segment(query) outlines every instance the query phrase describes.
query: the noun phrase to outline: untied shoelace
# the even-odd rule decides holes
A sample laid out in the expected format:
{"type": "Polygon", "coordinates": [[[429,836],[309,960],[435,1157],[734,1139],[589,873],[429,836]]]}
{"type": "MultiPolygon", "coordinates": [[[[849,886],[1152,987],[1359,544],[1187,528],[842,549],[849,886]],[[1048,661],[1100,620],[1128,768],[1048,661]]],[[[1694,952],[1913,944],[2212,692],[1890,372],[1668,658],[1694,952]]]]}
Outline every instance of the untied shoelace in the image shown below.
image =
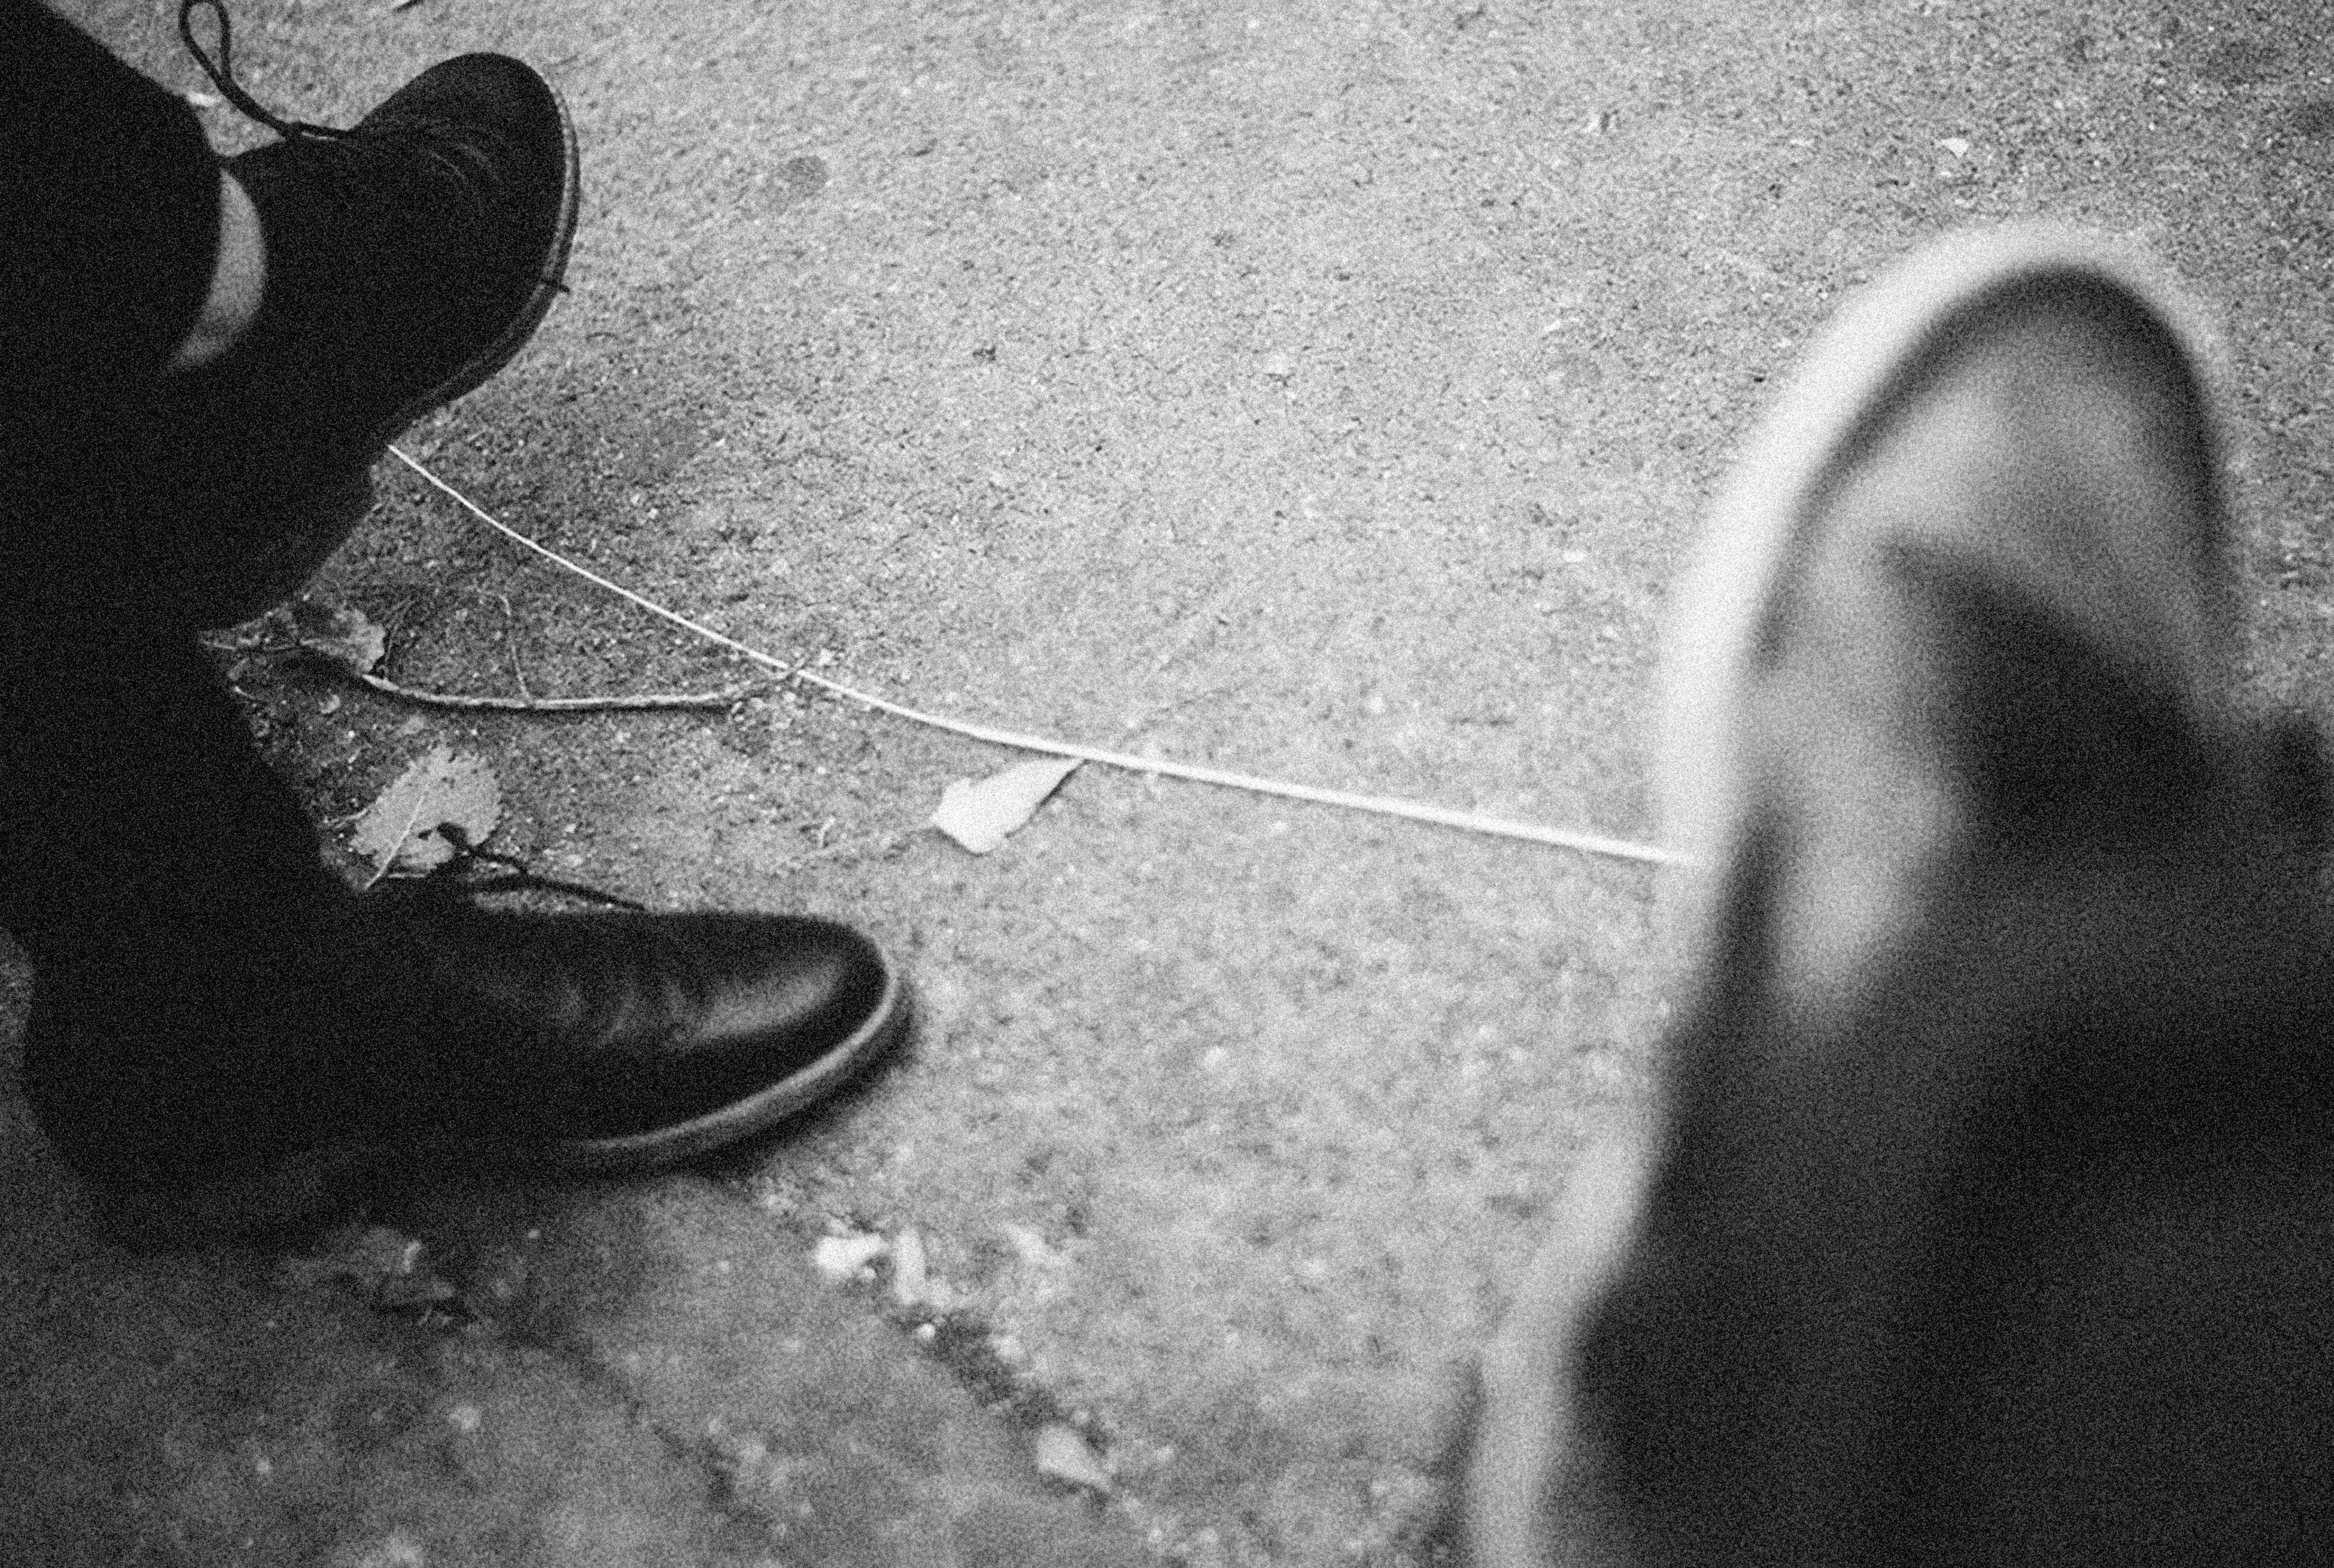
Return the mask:
{"type": "Polygon", "coordinates": [[[274,114],[249,94],[235,79],[232,63],[232,30],[229,15],[220,0],[181,0],[178,26],[188,52],[225,99],[241,113],[288,140],[343,139],[351,134],[348,130],[308,121],[287,120],[274,114]],[[196,38],[192,18],[198,8],[208,8],[218,19],[218,40],[216,62],[196,38]]]}
{"type": "MultiPolygon", "coordinates": [[[[412,126],[340,128],[278,116],[258,101],[236,79],[233,68],[231,20],[222,0],[179,0],[178,26],[186,49],[223,96],[239,113],[275,132],[294,149],[330,146],[377,158],[420,155],[438,164],[453,178],[453,188],[474,195],[473,183],[462,163],[425,130],[412,126]],[[216,59],[197,39],[192,17],[198,9],[208,9],[218,20],[218,37],[216,59]]],[[[362,204],[369,197],[378,200],[379,191],[339,159],[317,159],[309,167],[343,203],[362,204]]],[[[360,158],[359,168],[372,160],[360,158]]]]}
{"type": "Polygon", "coordinates": [[[458,824],[442,822],[435,830],[455,848],[457,856],[431,872],[426,880],[443,882],[456,891],[474,897],[533,890],[549,890],[636,912],[645,912],[646,907],[638,901],[570,880],[540,875],[517,858],[477,847],[458,824]],[[499,874],[479,872],[480,864],[501,868],[499,874]]]}

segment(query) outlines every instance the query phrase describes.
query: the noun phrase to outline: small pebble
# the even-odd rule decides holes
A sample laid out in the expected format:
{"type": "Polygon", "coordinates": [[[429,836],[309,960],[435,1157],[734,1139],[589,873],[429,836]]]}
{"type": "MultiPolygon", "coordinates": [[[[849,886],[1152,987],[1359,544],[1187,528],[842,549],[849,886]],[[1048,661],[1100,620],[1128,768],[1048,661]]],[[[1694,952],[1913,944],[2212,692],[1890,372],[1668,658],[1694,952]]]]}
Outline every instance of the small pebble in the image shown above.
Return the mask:
{"type": "Polygon", "coordinates": [[[1044,1427],[1036,1434],[1034,1458],[1038,1472],[1052,1478],[1100,1492],[1111,1491],[1111,1479],[1084,1438],[1071,1427],[1056,1421],[1044,1427]]]}
{"type": "Polygon", "coordinates": [[[837,1283],[863,1275],[868,1265],[886,1253],[889,1245],[881,1235],[856,1234],[822,1237],[812,1252],[813,1265],[828,1280],[837,1283]]]}
{"type": "Polygon", "coordinates": [[[924,1300],[929,1288],[924,1251],[919,1232],[912,1227],[902,1229],[892,1244],[892,1293],[895,1303],[902,1307],[914,1307],[924,1300]]]}

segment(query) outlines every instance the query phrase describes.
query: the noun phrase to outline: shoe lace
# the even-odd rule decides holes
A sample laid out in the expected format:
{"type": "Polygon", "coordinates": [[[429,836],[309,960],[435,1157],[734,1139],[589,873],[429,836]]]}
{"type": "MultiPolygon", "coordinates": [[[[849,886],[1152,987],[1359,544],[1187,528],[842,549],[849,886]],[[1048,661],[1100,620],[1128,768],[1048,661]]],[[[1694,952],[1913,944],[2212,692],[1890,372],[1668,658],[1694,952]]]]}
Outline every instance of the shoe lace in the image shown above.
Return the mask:
{"type": "Polygon", "coordinates": [[[181,0],[178,14],[178,28],[186,48],[225,99],[242,114],[290,141],[342,139],[352,134],[348,130],[278,117],[252,97],[235,78],[232,63],[232,24],[222,0],[181,0]],[[192,18],[197,10],[207,8],[217,16],[218,34],[216,61],[197,40],[192,18]]]}
{"type": "MultiPolygon", "coordinates": [[[[333,147],[351,154],[419,154],[440,167],[460,190],[470,185],[460,159],[449,156],[427,132],[413,127],[340,128],[279,116],[259,102],[235,78],[232,61],[232,24],[223,0],[179,0],[178,26],[186,49],[223,96],[238,112],[278,135],[292,148],[333,147]],[[195,33],[194,14],[204,8],[217,16],[218,35],[216,58],[202,46],[195,33]]],[[[337,159],[317,159],[312,166],[341,192],[343,199],[381,199],[373,183],[352,177],[352,171],[336,168],[337,159]]],[[[404,211],[429,212],[427,205],[392,199],[391,205],[404,211]]]]}
{"type": "Polygon", "coordinates": [[[568,880],[543,876],[517,858],[482,849],[471,842],[466,832],[455,822],[441,822],[436,831],[455,848],[456,856],[430,872],[428,880],[445,879],[448,885],[464,894],[480,896],[531,890],[549,890],[638,912],[646,912],[645,904],[568,880]],[[483,864],[501,869],[497,872],[481,872],[477,868],[483,864]]]}

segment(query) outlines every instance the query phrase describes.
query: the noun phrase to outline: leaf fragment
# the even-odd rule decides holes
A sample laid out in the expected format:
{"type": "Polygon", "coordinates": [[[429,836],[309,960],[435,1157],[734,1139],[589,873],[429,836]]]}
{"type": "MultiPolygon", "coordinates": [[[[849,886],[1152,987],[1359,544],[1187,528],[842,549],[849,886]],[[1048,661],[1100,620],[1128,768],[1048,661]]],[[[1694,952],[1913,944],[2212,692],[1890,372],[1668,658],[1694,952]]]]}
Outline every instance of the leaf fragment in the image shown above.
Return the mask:
{"type": "Polygon", "coordinates": [[[300,600],[289,606],[295,639],[300,647],[362,675],[371,672],[386,654],[386,632],[361,611],[348,607],[300,600]]]}
{"type": "Polygon", "coordinates": [[[985,855],[998,848],[1008,835],[1025,824],[1038,807],[1081,763],[1077,758],[1043,757],[1014,765],[981,781],[958,780],[949,784],[930,822],[970,852],[985,855]]]}
{"type": "Polygon", "coordinates": [[[473,846],[485,842],[499,821],[502,806],[499,786],[483,758],[456,755],[442,744],[410,765],[357,819],[352,847],[374,861],[377,876],[394,871],[419,875],[444,863],[456,854],[455,842],[442,830],[451,825],[473,846]]]}

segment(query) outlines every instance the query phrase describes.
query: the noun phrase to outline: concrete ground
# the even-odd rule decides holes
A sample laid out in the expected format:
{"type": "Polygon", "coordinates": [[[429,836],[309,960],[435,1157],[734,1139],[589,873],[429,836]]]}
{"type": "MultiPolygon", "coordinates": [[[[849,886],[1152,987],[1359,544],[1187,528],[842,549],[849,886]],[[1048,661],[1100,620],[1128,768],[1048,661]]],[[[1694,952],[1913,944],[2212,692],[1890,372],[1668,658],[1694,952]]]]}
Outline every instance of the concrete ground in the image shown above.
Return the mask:
{"type": "MultiPolygon", "coordinates": [[[[444,54],[491,47],[532,60],[566,93],[583,134],[588,195],[565,301],[508,371],[405,444],[505,519],[737,637],[901,701],[1122,749],[1630,836],[1650,836],[1644,749],[1663,592],[1702,502],[1795,347],[1870,270],[1953,226],[2045,216],[2138,239],[2186,275],[2229,331],[2231,447],[2259,697],[2325,713],[2334,436],[2326,390],[2334,67],[2324,5],[1290,1],[1239,5],[684,0],[492,7],[472,0],[255,0],[236,8],[245,83],[281,111],[344,121],[444,54]]],[[[535,1191],[435,1172],[335,1230],[269,1249],[123,1243],[58,1169],[10,1090],[0,1195],[0,1541],[24,1563],[1403,1563],[1416,1561],[1456,1390],[1582,1140],[1644,1101],[1669,964],[1651,872],[1622,862],[1089,766],[998,852],[976,859],[922,826],[945,784],[1014,756],[769,683],[727,715],[497,717],[407,707],[254,649],[224,655],[272,754],[333,821],[438,742],[488,759],[509,806],[496,847],[653,903],[812,909],[868,927],[911,968],[927,1018],[906,1058],[846,1101],[707,1170],[651,1183],[535,1191]],[[836,1282],[812,1265],[823,1237],[890,1248],[836,1282]]],[[[718,687],[753,674],[516,552],[385,465],[380,513],[313,589],[391,628],[391,675],[419,688],[543,694],[718,687]]],[[[66,7],[167,84],[201,89],[159,3],[66,7]]],[[[26,980],[12,968],[0,1013],[15,1034],[26,980]]]]}

